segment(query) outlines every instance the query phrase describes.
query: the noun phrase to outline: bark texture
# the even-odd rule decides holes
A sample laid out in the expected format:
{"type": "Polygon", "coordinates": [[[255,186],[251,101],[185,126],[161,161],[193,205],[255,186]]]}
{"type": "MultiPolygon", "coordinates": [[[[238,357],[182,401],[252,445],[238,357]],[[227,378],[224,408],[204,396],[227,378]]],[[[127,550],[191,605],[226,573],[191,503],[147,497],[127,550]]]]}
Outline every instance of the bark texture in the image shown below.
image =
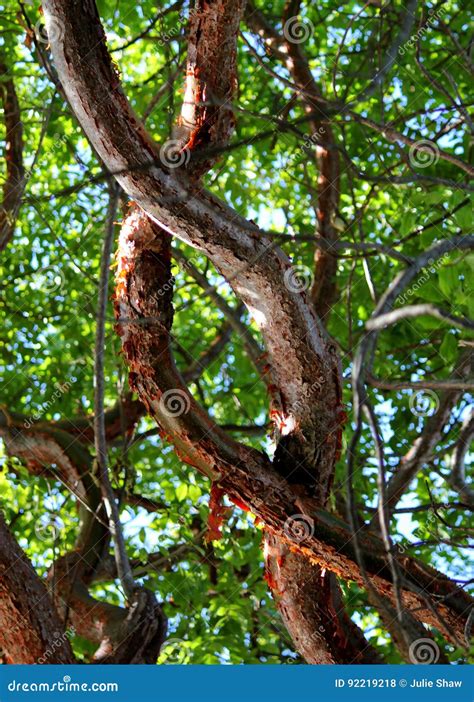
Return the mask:
{"type": "Polygon", "coordinates": [[[0,620],[2,625],[0,629],[0,657],[4,663],[27,664],[35,664],[43,662],[51,664],[74,663],[74,657],[63,624],[55,610],[44,583],[39,578],[30,562],[12,536],[2,514],[0,512],[0,620]]]}
{"type": "MultiPolygon", "coordinates": [[[[166,637],[167,620],[154,595],[145,589],[138,589],[130,603],[122,608],[92,597],[88,589],[102,561],[108,554],[110,539],[106,513],[103,506],[93,458],[77,436],[55,426],[25,426],[25,420],[1,410],[0,415],[0,434],[4,439],[8,454],[24,460],[31,474],[60,481],[77,497],[80,527],[75,549],[54,562],[48,574],[47,583],[51,597],[62,624],[55,631],[63,631],[65,625],[72,626],[75,632],[98,645],[92,662],[109,663],[155,663],[161,646],[166,637]]],[[[9,655],[12,663],[34,662],[30,656],[37,656],[35,647],[30,655],[25,641],[11,619],[16,614],[13,608],[8,616],[2,610],[0,618],[10,645],[13,640],[18,645],[9,655]],[[29,656],[28,662],[22,659],[29,656]]],[[[15,582],[6,578],[4,582],[5,591],[13,599],[15,582]]],[[[49,594],[38,616],[43,616],[46,606],[52,608],[49,594]]],[[[112,426],[111,435],[115,422],[115,412],[107,414],[112,426]]],[[[48,652],[48,662],[68,662],[52,659],[48,652]]],[[[58,633],[55,639],[62,641],[58,633]]]]}
{"type": "Polygon", "coordinates": [[[206,151],[218,150],[227,144],[234,128],[235,121],[232,109],[232,101],[237,81],[236,70],[236,43],[245,0],[197,0],[190,12],[188,32],[187,63],[184,99],[179,122],[174,134],[179,141],[179,148],[190,155],[191,162],[187,168],[196,177],[206,173],[214,161],[212,155],[206,155],[206,151]]]}
{"type": "Polygon", "coordinates": [[[0,54],[0,97],[3,103],[5,127],[6,133],[5,137],[6,149],[5,153],[6,169],[6,178],[3,185],[3,200],[0,207],[0,252],[5,248],[13,236],[16,221],[26,183],[25,171],[23,163],[23,129],[20,108],[13,79],[10,74],[8,67],[0,54]]]}
{"type": "MultiPolygon", "coordinates": [[[[104,35],[94,2],[46,0],[43,4],[47,27],[59,22],[64,31],[55,35],[52,46],[55,65],[72,108],[96,151],[139,207],[127,217],[121,232],[116,295],[117,325],[131,373],[130,381],[149,411],[182,458],[213,480],[215,488],[226,492],[236,503],[250,509],[266,524],[268,548],[276,548],[267,572],[275,575],[274,589],[278,589],[278,571],[294,589],[284,589],[281,605],[296,641],[300,624],[307,629],[298,645],[316,662],[341,660],[356,649],[339,640],[339,622],[329,622],[322,609],[331,580],[325,580],[319,606],[308,608],[309,593],[297,580],[316,584],[320,575],[314,565],[362,585],[366,584],[358,566],[352,535],[348,526],[324,510],[340,446],[343,416],[339,362],[335,351],[304,292],[294,285],[292,264],[264,233],[198,186],[199,166],[186,172],[186,153],[178,166],[159,152],[128,104],[107,52],[104,35]],[[220,429],[191,397],[174,364],[169,341],[172,319],[169,233],[205,253],[251,312],[263,335],[272,379],[271,414],[277,428],[277,447],[273,463],[264,454],[236,442],[220,429]],[[324,644],[311,653],[309,632],[319,621],[324,629],[324,644]]],[[[445,576],[411,558],[399,556],[398,565],[403,578],[402,601],[419,620],[436,626],[451,640],[459,641],[473,601],[445,576]]],[[[190,111],[189,134],[200,135],[197,142],[187,139],[183,145],[190,151],[217,138],[226,140],[229,128],[227,112],[207,110],[206,125],[201,124],[203,104],[195,95],[204,93],[201,78],[211,84],[214,77],[194,72],[188,94],[194,101],[190,111]]],[[[383,542],[369,533],[358,536],[371,584],[379,596],[395,601],[392,572],[383,542]]],[[[192,60],[198,60],[200,49],[196,27],[212,26],[212,16],[193,17],[191,30],[192,60]]],[[[232,60],[224,65],[224,75],[233,78],[232,60]]],[[[235,24],[229,23],[229,41],[235,41],[235,24]]],[[[359,634],[348,624],[354,642],[359,634]]]]}
{"type": "MultiPolygon", "coordinates": [[[[358,566],[352,534],[347,524],[320,508],[321,500],[312,496],[304,486],[293,486],[278,473],[266,455],[233,440],[216,425],[192,398],[178,372],[169,349],[169,332],[172,321],[169,240],[165,232],[137,209],[128,217],[120,236],[116,296],[116,310],[123,349],[131,370],[131,382],[168,439],[174,444],[180,457],[209,477],[239,505],[245,506],[253,512],[291,553],[331,572],[346,580],[353,580],[365,588],[365,582],[358,566]]],[[[462,639],[472,599],[442,574],[407,556],[400,556],[398,560],[400,569],[405,579],[402,597],[404,603],[419,620],[437,627],[451,640],[462,639]],[[429,598],[436,602],[442,621],[429,604],[429,598]]],[[[371,583],[379,595],[395,602],[392,576],[383,542],[377,536],[367,533],[358,536],[371,583]]],[[[307,615],[301,610],[302,619],[307,615]]]]}

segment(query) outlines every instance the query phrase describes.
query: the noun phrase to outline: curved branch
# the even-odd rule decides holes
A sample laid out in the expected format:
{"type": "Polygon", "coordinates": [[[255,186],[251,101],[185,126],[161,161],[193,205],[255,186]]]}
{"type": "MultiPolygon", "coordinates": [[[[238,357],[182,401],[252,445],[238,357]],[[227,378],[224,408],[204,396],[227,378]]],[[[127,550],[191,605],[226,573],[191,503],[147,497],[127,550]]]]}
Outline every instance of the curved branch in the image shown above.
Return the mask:
{"type": "Polygon", "coordinates": [[[319,665],[326,664],[382,664],[383,660],[365,638],[362,632],[346,614],[342,600],[341,592],[334,574],[309,562],[298,554],[294,554],[286,544],[272,534],[267,534],[264,548],[266,572],[266,578],[284,622],[298,650],[304,657],[307,663],[319,665]]]}
{"type": "MultiPolygon", "coordinates": [[[[355,558],[353,538],[348,526],[320,508],[320,498],[309,497],[302,487],[294,488],[277,473],[266,455],[230,439],[203,411],[189,394],[174,364],[169,345],[169,331],[172,323],[171,292],[169,284],[164,295],[156,294],[170,278],[170,247],[167,235],[144,214],[137,210],[130,214],[122,228],[119,250],[118,286],[116,292],[116,307],[119,318],[128,320],[127,324],[118,323],[123,350],[131,369],[130,381],[161,427],[163,435],[171,440],[181,458],[211,478],[239,505],[246,505],[294,555],[360,584],[364,582],[355,558]],[[289,528],[296,519],[301,519],[306,526],[306,532],[302,539],[295,539],[289,528]]],[[[402,596],[404,604],[412,609],[417,618],[440,627],[437,616],[426,605],[424,597],[433,596],[450,627],[445,636],[452,636],[451,631],[461,632],[472,600],[445,576],[410,558],[399,558],[399,565],[404,578],[402,596]]],[[[375,588],[385,596],[394,597],[392,578],[383,543],[375,537],[365,534],[360,539],[367,564],[367,570],[375,588]]]]}
{"type": "Polygon", "coordinates": [[[88,591],[88,586],[107,554],[109,543],[109,533],[106,515],[102,505],[100,489],[94,471],[92,456],[76,437],[54,427],[28,428],[2,411],[0,415],[0,433],[5,441],[8,454],[24,459],[32,473],[60,480],[77,498],[79,503],[80,527],[76,542],[76,549],[55,561],[48,575],[48,580],[55,604],[64,621],[70,620],[75,630],[86,638],[100,645],[94,660],[112,663],[155,663],[166,633],[166,618],[152,594],[144,590],[138,590],[131,595],[129,608],[120,608],[92,598],[88,591]]]}
{"type": "Polygon", "coordinates": [[[153,593],[143,588],[135,590],[130,596],[128,607],[124,608],[93,598],[89,593],[87,586],[89,582],[82,574],[82,554],[74,551],[56,560],[48,575],[57,609],[64,619],[69,619],[77,633],[98,645],[91,661],[97,663],[120,664],[155,664],[161,647],[166,637],[167,621],[153,593]]]}
{"type": "Polygon", "coordinates": [[[466,484],[465,467],[465,457],[474,436],[474,411],[471,409],[463,422],[460,434],[453,453],[452,460],[452,470],[448,481],[453,488],[458,492],[462,500],[474,509],[474,491],[466,484]]]}
{"type": "MultiPolygon", "coordinates": [[[[309,663],[382,662],[358,628],[345,614],[340,589],[333,575],[302,560],[282,542],[267,533],[265,543],[267,579],[278,607],[297,648],[309,663]],[[333,615],[328,622],[327,611],[333,615]]],[[[315,236],[314,279],[310,294],[312,304],[318,315],[327,321],[336,292],[338,233],[333,224],[339,201],[339,155],[328,115],[322,107],[321,89],[317,85],[301,45],[279,34],[252,3],[247,12],[247,24],[265,39],[265,44],[286,66],[298,90],[312,135],[305,140],[307,150],[315,146],[318,172],[316,213],[317,219],[317,239],[315,236]]],[[[285,25],[299,10],[299,0],[291,0],[286,4],[282,21],[285,25]]],[[[332,477],[327,476],[326,490],[319,483],[319,492],[323,505],[328,497],[332,477]]]]}
{"type": "Polygon", "coordinates": [[[340,407],[340,388],[338,359],[300,289],[293,284],[291,264],[284,254],[253,225],[240,217],[221,202],[186,181],[183,173],[176,174],[163,157],[163,169],[152,164],[159,159],[154,146],[126,100],[106,50],[103,31],[94,4],[89,2],[80,8],[57,0],[47,0],[43,6],[47,26],[59,22],[65,31],[54,33],[51,44],[56,66],[72,107],[93,145],[111,172],[130,169],[118,178],[123,188],[148,214],[168,231],[207,254],[251,312],[261,328],[278,391],[278,397],[273,398],[274,416],[287,444],[297,443],[300,448],[297,460],[303,467],[297,471],[295,463],[284,466],[295,481],[308,478],[304,465],[314,464],[314,436],[329,436],[322,459],[318,462],[319,476],[311,476],[311,480],[324,480],[331,474],[338,448],[337,427],[340,422],[333,420],[340,407]]]}
{"type": "Polygon", "coordinates": [[[467,318],[454,315],[444,310],[433,304],[427,303],[421,303],[419,304],[409,305],[387,312],[369,320],[366,324],[366,329],[371,330],[378,330],[397,323],[402,319],[404,319],[427,315],[434,317],[451,325],[463,329],[474,330],[474,321],[467,318]]]}
{"type": "MultiPolygon", "coordinates": [[[[162,243],[146,225],[142,232],[136,213],[126,225],[122,242],[118,296],[119,316],[133,321],[121,327],[124,351],[132,368],[132,379],[148,407],[174,441],[183,458],[217,481],[230,496],[248,505],[291,549],[315,564],[326,567],[362,584],[362,579],[356,563],[350,530],[319,509],[320,502],[325,498],[339,446],[340,424],[340,384],[337,357],[300,290],[288,283],[292,273],[289,261],[253,223],[248,223],[221,202],[199,189],[162,156],[162,168],[157,168],[157,150],[127,103],[107,54],[103,31],[93,2],[80,5],[58,0],[46,0],[43,5],[47,26],[59,21],[65,32],[52,35],[53,56],[69,100],[88,137],[111,172],[117,172],[122,187],[162,228],[207,254],[254,315],[264,337],[279,394],[279,407],[274,413],[281,432],[274,467],[263,454],[229,440],[193,402],[178,375],[166,346],[171,319],[161,312],[153,298],[156,288],[156,255],[164,252],[162,243]],[[297,545],[283,529],[288,520],[301,513],[311,522],[311,534],[297,545]],[[190,411],[179,416],[163,411],[163,397],[168,390],[180,390],[190,411]],[[308,480],[316,481],[317,498],[304,497],[308,480]],[[280,476],[278,470],[300,486],[298,491],[280,476]]],[[[406,580],[402,594],[407,607],[418,608],[417,616],[438,626],[438,617],[425,605],[424,592],[434,597],[452,629],[459,632],[472,601],[445,577],[406,557],[400,567],[406,580]]],[[[360,539],[374,586],[393,597],[393,588],[385,551],[378,541],[365,537],[360,539]]]]}

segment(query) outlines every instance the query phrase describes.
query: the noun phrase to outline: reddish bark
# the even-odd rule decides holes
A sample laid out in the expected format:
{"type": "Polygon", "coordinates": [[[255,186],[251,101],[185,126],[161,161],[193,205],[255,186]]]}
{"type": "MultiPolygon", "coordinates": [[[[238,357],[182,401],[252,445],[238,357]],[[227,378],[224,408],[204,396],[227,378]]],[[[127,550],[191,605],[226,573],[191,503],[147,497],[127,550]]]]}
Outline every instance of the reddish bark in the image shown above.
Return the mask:
{"type": "Polygon", "coordinates": [[[53,591],[56,608],[64,619],[70,621],[77,633],[98,645],[91,662],[113,664],[155,664],[167,632],[167,620],[153,593],[143,588],[137,589],[133,599],[126,607],[121,607],[96,599],[89,594],[87,585],[92,576],[85,577],[83,552],[72,552],[56,561],[48,576],[53,591]]]}
{"type": "Polygon", "coordinates": [[[125,99],[106,51],[103,32],[93,3],[84,6],[79,12],[67,3],[50,0],[43,5],[46,21],[53,16],[64,26],[64,36],[52,42],[53,55],[69,100],[91,141],[110,170],[124,172],[118,178],[133,200],[166,230],[205,252],[228,280],[260,326],[266,344],[278,394],[274,401],[275,418],[285,436],[279,452],[285,457],[284,448],[293,445],[294,464],[281,460],[282,468],[296,481],[326,479],[331,474],[338,449],[340,390],[338,358],[302,292],[285,285],[285,274],[291,274],[291,264],[284,254],[252,224],[241,218],[223,204],[185,180],[182,172],[178,178],[166,164],[159,168],[151,164],[160,162],[159,154],[125,99]],[[328,443],[321,460],[315,461],[314,436],[327,435],[328,443]],[[316,461],[319,475],[314,475],[312,468],[316,461]]]}
{"type": "Polygon", "coordinates": [[[198,177],[208,171],[215,159],[211,156],[206,156],[206,151],[218,150],[227,144],[235,124],[231,101],[234,94],[237,80],[236,73],[236,54],[235,47],[245,0],[197,0],[190,14],[185,91],[181,115],[175,134],[180,143],[180,148],[189,152],[191,159],[188,169],[194,177],[198,177]]]}
{"type": "MultiPolygon", "coordinates": [[[[321,101],[322,93],[313,76],[301,44],[290,40],[275,29],[260,10],[250,3],[246,16],[247,25],[263,39],[268,50],[284,63],[294,83],[301,91],[298,95],[308,119],[310,136],[305,138],[304,151],[312,157],[313,151],[318,171],[316,204],[317,234],[329,244],[338,238],[338,233],[333,224],[338,209],[340,190],[340,173],[339,154],[330,121],[330,117],[325,111],[321,101]]],[[[321,319],[326,322],[336,294],[337,256],[329,251],[316,248],[314,256],[314,279],[310,294],[316,312],[321,319]]],[[[282,20],[283,25],[299,13],[300,0],[291,0],[286,4],[282,20]]]]}
{"type": "MultiPolygon", "coordinates": [[[[89,139],[110,171],[119,173],[118,181],[149,217],[134,211],[127,220],[121,234],[116,302],[124,352],[131,369],[131,381],[148,410],[175,445],[182,458],[213,479],[232,498],[248,506],[292,553],[364,586],[349,528],[320,508],[327,497],[340,444],[342,410],[338,358],[304,295],[285,283],[291,262],[257,228],[198,187],[162,158],[128,104],[106,51],[103,31],[93,1],[80,6],[59,0],[45,0],[43,5],[47,24],[59,21],[65,31],[51,42],[55,63],[69,100],[89,139]],[[272,413],[281,433],[273,466],[265,455],[234,441],[218,428],[191,397],[177,371],[168,345],[173,312],[169,293],[169,243],[163,229],[201,250],[211,259],[255,317],[263,335],[276,388],[272,413]],[[284,527],[297,515],[302,515],[310,526],[308,535],[296,543],[284,527]],[[186,410],[178,413],[165,404],[170,392],[178,392],[186,410]]],[[[460,636],[472,601],[443,575],[411,559],[398,558],[400,570],[404,577],[402,599],[418,618],[439,627],[448,637],[460,636]],[[444,624],[425,602],[430,596],[437,602],[444,624]]],[[[370,580],[378,594],[394,599],[391,571],[382,542],[370,535],[361,535],[360,542],[370,580]]]]}
{"type": "Polygon", "coordinates": [[[270,534],[266,539],[265,548],[265,556],[267,579],[284,622],[298,650],[309,664],[379,664],[384,662],[365,638],[359,628],[350,619],[345,612],[339,588],[335,576],[291,551],[288,546],[270,534]]]}
{"type": "Polygon", "coordinates": [[[50,664],[73,663],[74,659],[68,638],[65,634],[64,626],[57,614],[44,584],[37,575],[30,562],[12,536],[0,512],[0,657],[4,663],[25,664],[46,663],[50,664]]]}
{"type": "MultiPolygon", "coordinates": [[[[116,291],[116,307],[123,350],[131,369],[131,381],[151,414],[161,426],[164,437],[172,441],[181,458],[215,481],[234,500],[249,507],[275,536],[295,555],[364,587],[365,583],[358,566],[351,531],[346,524],[322,510],[320,498],[310,497],[302,486],[293,487],[277,473],[266,456],[231,439],[215,424],[189,394],[175,366],[169,347],[169,333],[172,321],[170,278],[170,258],[169,237],[143,213],[136,211],[130,214],[122,230],[119,248],[118,285],[116,291]],[[288,526],[297,515],[308,527],[304,538],[295,540],[288,526]],[[178,404],[169,403],[173,392],[178,404]]],[[[405,580],[402,596],[405,605],[412,610],[417,619],[437,627],[453,640],[453,630],[460,639],[473,600],[442,574],[408,557],[399,557],[399,566],[405,580]],[[438,609],[445,621],[445,626],[425,601],[431,597],[438,603],[438,609]]],[[[370,580],[379,595],[394,601],[392,577],[383,542],[372,534],[361,534],[359,538],[370,580]]]]}
{"type": "MultiPolygon", "coordinates": [[[[94,463],[91,455],[77,437],[53,425],[27,428],[17,417],[11,417],[3,410],[0,414],[0,433],[5,440],[8,453],[24,460],[32,473],[62,481],[79,499],[80,528],[76,543],[76,549],[55,561],[48,575],[48,584],[61,619],[70,623],[76,632],[98,645],[93,661],[104,663],[155,663],[166,634],[166,618],[152,593],[144,589],[137,590],[129,607],[123,608],[93,598],[87,590],[108,550],[110,540],[106,514],[101,502],[101,494],[94,475],[94,463]]],[[[10,654],[11,662],[21,663],[28,652],[22,651],[25,641],[18,639],[18,647],[10,654]]],[[[4,621],[9,645],[17,639],[18,632],[6,615],[4,621]]],[[[14,582],[6,579],[4,597],[15,598],[14,582]]],[[[48,658],[48,662],[62,662],[52,659],[48,658]]],[[[9,616],[16,616],[13,608],[9,616]]],[[[109,418],[114,424],[114,413],[109,418]]]]}
{"type": "Polygon", "coordinates": [[[20,108],[13,79],[4,61],[0,57],[0,96],[3,103],[6,133],[5,137],[6,149],[5,155],[6,167],[6,178],[3,185],[3,201],[0,207],[0,252],[5,248],[13,236],[16,220],[20,206],[26,182],[23,160],[23,128],[20,108]]]}

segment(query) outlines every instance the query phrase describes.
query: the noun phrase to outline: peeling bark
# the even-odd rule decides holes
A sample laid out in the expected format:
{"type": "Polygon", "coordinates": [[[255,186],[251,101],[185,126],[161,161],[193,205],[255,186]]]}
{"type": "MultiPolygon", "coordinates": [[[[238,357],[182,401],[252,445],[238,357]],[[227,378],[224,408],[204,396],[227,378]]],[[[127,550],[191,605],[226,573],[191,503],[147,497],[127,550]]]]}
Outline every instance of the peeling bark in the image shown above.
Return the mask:
{"type": "Polygon", "coordinates": [[[81,553],[71,552],[55,562],[48,576],[53,591],[56,608],[64,620],[70,621],[77,633],[99,645],[91,662],[105,664],[155,664],[167,632],[167,620],[153,593],[143,588],[137,589],[132,599],[126,607],[121,607],[98,600],[90,595],[87,586],[92,577],[84,578],[83,557],[81,553]]]}
{"type": "MultiPolygon", "coordinates": [[[[106,514],[102,504],[100,488],[95,473],[93,458],[78,438],[53,425],[26,429],[23,422],[1,410],[0,415],[0,435],[4,438],[8,454],[25,460],[31,473],[62,481],[79,500],[80,527],[75,550],[56,560],[48,573],[47,583],[57,610],[63,622],[69,622],[76,632],[99,645],[92,661],[104,663],[155,663],[166,635],[167,619],[152,592],[138,588],[129,606],[122,608],[94,598],[89,594],[88,588],[109,548],[110,540],[106,514]]],[[[13,662],[22,662],[17,650],[13,662]]],[[[112,412],[108,417],[113,425],[116,416],[112,412]]],[[[8,632],[15,631],[7,621],[8,632]]],[[[47,658],[49,662],[61,662],[47,658]]]]}
{"type": "Polygon", "coordinates": [[[366,640],[361,631],[345,613],[338,585],[335,576],[298,555],[291,552],[288,546],[272,535],[268,535],[265,544],[265,556],[267,580],[285,624],[298,650],[309,664],[379,664],[384,662],[373,648],[366,640]]]}
{"type": "Polygon", "coordinates": [[[284,439],[280,451],[282,471],[294,482],[323,481],[330,475],[338,452],[341,419],[340,374],[337,355],[303,293],[286,284],[292,273],[290,261],[256,226],[240,217],[225,205],[186,180],[182,172],[178,174],[164,162],[161,169],[154,165],[161,162],[159,154],[126,100],[108,56],[103,33],[94,3],[85,3],[79,10],[74,3],[49,0],[43,4],[46,22],[59,21],[65,30],[63,35],[55,37],[51,44],[56,67],[71,105],[90,140],[111,172],[122,172],[117,178],[130,197],[167,231],[206,253],[253,315],[263,334],[277,389],[273,402],[274,418],[284,439]],[[315,436],[326,436],[327,444],[321,458],[315,457],[315,436]],[[292,444],[295,448],[287,454],[284,449],[292,444]],[[313,464],[318,464],[318,476],[312,470],[313,464]]]}
{"type": "Polygon", "coordinates": [[[13,80],[10,75],[8,68],[0,55],[0,94],[3,104],[6,133],[5,137],[6,149],[5,155],[6,165],[6,179],[3,185],[3,200],[0,207],[0,251],[4,250],[13,236],[16,221],[26,183],[25,171],[23,163],[23,128],[20,108],[13,80]]]}
{"type": "MultiPolygon", "coordinates": [[[[137,209],[130,214],[122,228],[118,256],[116,299],[116,313],[120,320],[118,327],[124,353],[131,370],[131,383],[162,429],[162,435],[173,443],[181,459],[208,476],[238,504],[246,505],[266,526],[270,533],[287,546],[291,554],[334,573],[345,580],[353,580],[364,588],[365,582],[357,564],[352,534],[347,524],[320,509],[321,499],[310,496],[303,486],[293,486],[279,475],[266,455],[231,439],[214,423],[190,395],[175,366],[169,347],[169,333],[172,322],[170,279],[170,248],[168,235],[137,209]],[[297,518],[306,530],[301,539],[289,527],[297,518]]],[[[452,640],[454,632],[460,639],[473,600],[442,574],[404,555],[398,559],[400,569],[405,578],[402,600],[418,620],[434,625],[452,640]],[[446,627],[427,604],[426,598],[431,598],[446,621],[446,627]]],[[[370,579],[378,594],[394,602],[392,574],[382,540],[371,534],[358,535],[370,579]]]]}
{"type": "MultiPolygon", "coordinates": [[[[131,381],[148,410],[174,444],[181,458],[208,476],[233,499],[248,506],[265,524],[269,532],[294,555],[364,586],[349,527],[320,508],[327,498],[340,445],[342,413],[338,357],[304,293],[291,285],[291,263],[253,223],[249,223],[187,178],[186,173],[161,156],[128,104],[107,53],[104,35],[94,2],[81,3],[46,0],[43,5],[47,26],[58,21],[65,31],[51,40],[54,60],[70,104],[95,149],[128,194],[145,212],[133,211],[123,227],[120,244],[116,303],[124,353],[131,369],[131,381]],[[168,344],[172,318],[171,298],[165,298],[169,288],[169,242],[165,231],[206,253],[253,315],[263,335],[275,384],[271,411],[280,435],[273,465],[265,455],[236,442],[219,429],[191,397],[177,371],[168,344]],[[297,515],[308,523],[308,534],[296,541],[286,527],[297,515]],[[166,404],[171,392],[178,393],[185,411],[166,404]]],[[[399,566],[404,577],[403,602],[422,620],[438,626],[448,637],[461,634],[472,600],[443,575],[414,560],[399,557],[399,566]],[[424,600],[431,597],[446,620],[443,624],[424,600]]],[[[383,543],[370,534],[359,537],[370,579],[378,594],[394,599],[392,575],[383,543]]],[[[196,102],[192,115],[197,115],[201,106],[196,102]]],[[[340,655],[341,648],[326,655],[340,655]]]]}
{"type": "Polygon", "coordinates": [[[208,171],[214,160],[205,156],[206,149],[218,149],[227,144],[235,124],[231,102],[237,81],[236,72],[236,53],[235,48],[245,0],[196,0],[194,8],[190,11],[186,77],[184,99],[179,122],[174,134],[180,144],[180,150],[190,152],[191,161],[187,169],[192,172],[193,177],[198,177],[208,171]]]}
{"type": "Polygon", "coordinates": [[[37,575],[28,559],[12,536],[0,512],[0,657],[4,663],[17,664],[35,664],[43,662],[50,664],[74,663],[74,658],[63,624],[55,611],[48,593],[44,584],[37,575]]]}

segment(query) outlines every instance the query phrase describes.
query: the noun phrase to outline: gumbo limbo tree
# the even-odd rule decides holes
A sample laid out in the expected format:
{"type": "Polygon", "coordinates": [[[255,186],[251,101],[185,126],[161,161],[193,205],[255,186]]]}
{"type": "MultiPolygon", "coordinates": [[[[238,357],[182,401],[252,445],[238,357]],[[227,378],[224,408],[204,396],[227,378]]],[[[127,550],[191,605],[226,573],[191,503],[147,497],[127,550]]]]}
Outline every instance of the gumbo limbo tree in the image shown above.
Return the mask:
{"type": "Polygon", "coordinates": [[[0,577],[0,652],[3,663],[397,663],[467,662],[474,614],[468,565],[474,494],[467,477],[474,424],[472,395],[474,237],[469,233],[473,126],[467,94],[472,67],[465,2],[318,3],[223,0],[172,3],[59,0],[11,2],[1,8],[0,83],[5,164],[0,225],[2,256],[2,347],[0,577]]]}

